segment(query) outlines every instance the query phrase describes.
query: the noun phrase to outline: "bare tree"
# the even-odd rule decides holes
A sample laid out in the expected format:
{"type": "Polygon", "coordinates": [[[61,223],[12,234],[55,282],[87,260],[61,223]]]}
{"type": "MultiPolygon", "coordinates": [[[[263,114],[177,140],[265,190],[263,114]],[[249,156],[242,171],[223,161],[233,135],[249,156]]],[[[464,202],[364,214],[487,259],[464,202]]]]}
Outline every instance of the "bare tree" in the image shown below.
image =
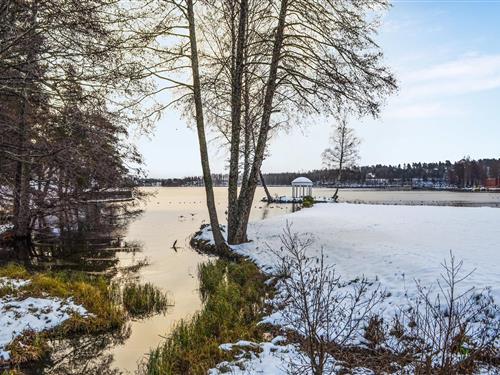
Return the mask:
{"type": "Polygon", "coordinates": [[[354,129],[348,127],[346,116],[344,115],[339,121],[338,125],[335,128],[330,140],[332,147],[325,149],[322,154],[323,163],[329,168],[336,169],[337,171],[336,185],[337,185],[333,198],[336,202],[338,198],[339,185],[342,180],[342,175],[343,169],[353,167],[359,159],[359,148],[360,140],[356,137],[354,129]]]}
{"type": "Polygon", "coordinates": [[[352,343],[352,341],[367,323],[375,308],[383,298],[383,294],[375,287],[369,290],[371,283],[364,279],[346,286],[336,272],[334,267],[325,263],[325,256],[322,250],[318,257],[309,256],[309,251],[314,242],[311,237],[292,232],[291,226],[288,222],[281,237],[282,247],[279,251],[271,250],[279,257],[280,273],[285,276],[280,283],[279,289],[278,304],[283,306],[282,314],[285,322],[284,326],[288,327],[299,333],[303,339],[302,347],[306,355],[297,362],[292,364],[292,372],[297,374],[310,373],[317,375],[333,372],[331,368],[335,360],[328,354],[332,344],[341,348],[352,343]]]}
{"type": "MultiPolygon", "coordinates": [[[[226,0],[200,2],[198,6],[200,16],[197,20],[200,29],[199,60],[203,100],[207,124],[221,130],[221,138],[228,147],[229,157],[228,218],[228,243],[240,243],[247,240],[247,227],[252,203],[269,142],[274,132],[311,114],[324,113],[333,114],[340,108],[362,115],[370,114],[376,116],[385,96],[395,89],[394,77],[381,62],[382,54],[372,39],[376,26],[375,13],[387,6],[386,0],[341,1],[335,2],[320,0],[286,0],[266,1],[248,0],[237,2],[226,0]],[[239,195],[236,187],[241,183],[239,195]]],[[[190,108],[193,104],[187,99],[185,107],[190,108]]]]}
{"type": "Polygon", "coordinates": [[[381,52],[370,52],[377,48],[370,36],[374,30],[374,24],[368,14],[377,8],[386,6],[385,1],[338,2],[322,1],[282,0],[274,7],[275,13],[271,19],[276,19],[266,40],[273,40],[268,60],[260,63],[263,68],[261,77],[263,98],[260,107],[253,160],[248,175],[248,180],[242,186],[237,203],[237,209],[228,218],[228,239],[230,243],[239,243],[245,241],[249,215],[260,171],[273,125],[280,122],[280,118],[305,114],[336,111],[340,107],[348,108],[361,114],[377,115],[382,98],[395,88],[394,79],[388,70],[380,64],[381,52]]]}
{"type": "Polygon", "coordinates": [[[220,250],[225,249],[225,241],[221,232],[216,210],[212,179],[210,170],[207,145],[204,123],[202,97],[199,68],[195,20],[193,4],[193,0],[186,0],[187,19],[189,26],[189,39],[191,55],[191,65],[193,77],[193,94],[195,105],[195,113],[201,160],[203,172],[210,221],[216,247],[220,250]]]}

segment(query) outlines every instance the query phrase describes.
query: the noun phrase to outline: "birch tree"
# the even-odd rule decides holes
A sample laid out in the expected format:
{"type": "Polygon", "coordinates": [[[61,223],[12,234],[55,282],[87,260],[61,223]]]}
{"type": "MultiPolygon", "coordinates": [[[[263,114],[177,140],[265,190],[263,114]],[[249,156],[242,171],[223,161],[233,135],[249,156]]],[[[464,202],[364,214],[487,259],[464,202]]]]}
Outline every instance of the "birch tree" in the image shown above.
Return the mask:
{"type": "Polygon", "coordinates": [[[382,54],[373,38],[377,23],[374,13],[387,7],[386,1],[328,1],[283,0],[273,3],[270,32],[265,40],[272,41],[271,53],[263,64],[265,74],[261,77],[263,97],[259,113],[259,123],[256,139],[255,151],[247,182],[243,184],[236,205],[228,219],[228,239],[231,244],[246,241],[246,229],[262,163],[264,159],[273,123],[279,123],[281,118],[292,117],[296,114],[335,113],[339,108],[361,115],[377,116],[384,97],[396,89],[395,79],[390,72],[382,63],[382,54]]]}
{"type": "Polygon", "coordinates": [[[385,97],[396,89],[394,77],[382,62],[382,53],[373,39],[377,25],[377,14],[388,6],[385,0],[338,1],[320,0],[280,0],[263,2],[254,0],[231,1],[227,0],[202,1],[199,5],[200,39],[200,63],[202,94],[207,115],[207,124],[221,131],[221,137],[228,146],[229,161],[228,212],[228,243],[240,243],[246,241],[246,233],[250,212],[262,165],[272,135],[285,126],[291,126],[308,116],[316,114],[335,114],[340,108],[360,116],[367,115],[377,116],[385,97]],[[242,186],[238,195],[237,187],[240,182],[242,186]]]}
{"type": "Polygon", "coordinates": [[[342,173],[344,168],[353,167],[359,159],[359,149],[360,141],[355,134],[354,129],[348,127],[347,120],[344,115],[339,121],[330,138],[331,147],[324,150],[322,154],[323,163],[329,168],[336,169],[337,173],[336,178],[336,189],[333,198],[336,202],[338,199],[339,184],[342,180],[342,173]]]}

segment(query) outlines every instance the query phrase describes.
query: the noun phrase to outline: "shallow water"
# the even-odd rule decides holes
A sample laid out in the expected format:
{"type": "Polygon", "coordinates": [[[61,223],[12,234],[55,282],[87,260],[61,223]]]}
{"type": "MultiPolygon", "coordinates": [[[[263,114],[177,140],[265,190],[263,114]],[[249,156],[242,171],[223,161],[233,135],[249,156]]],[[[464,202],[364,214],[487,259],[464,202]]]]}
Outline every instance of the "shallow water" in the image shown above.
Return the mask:
{"type": "MultiPolygon", "coordinates": [[[[198,291],[197,268],[199,264],[208,260],[208,256],[199,254],[189,247],[190,236],[204,223],[208,223],[208,216],[205,205],[205,193],[203,188],[193,187],[181,188],[144,188],[148,193],[157,193],[148,199],[144,207],[144,213],[129,225],[124,240],[139,243],[142,249],[141,253],[117,253],[122,264],[130,264],[144,257],[149,261],[149,265],[140,269],[137,275],[142,282],[150,282],[167,292],[175,305],[165,314],[143,320],[130,322],[130,331],[119,340],[111,341],[110,348],[93,353],[97,358],[106,363],[110,373],[120,372],[134,373],[139,363],[151,349],[157,346],[170,331],[175,322],[193,315],[201,306],[198,291]],[[176,251],[171,247],[176,240],[176,251]]],[[[374,203],[479,205],[500,206],[500,194],[490,193],[471,193],[406,191],[341,190],[340,195],[341,201],[374,203]]],[[[258,188],[250,219],[254,221],[277,215],[282,215],[292,211],[292,205],[267,204],[259,202],[264,195],[263,189],[258,188]]],[[[226,219],[227,188],[216,188],[215,193],[219,218],[223,224],[226,219]]],[[[270,187],[271,195],[291,195],[291,189],[286,187],[270,187]]],[[[314,195],[318,197],[331,197],[334,189],[314,189],[314,195]]],[[[48,373],[61,373],[53,369],[46,369],[48,373]]]]}
{"type": "MultiPolygon", "coordinates": [[[[205,205],[205,193],[203,188],[143,188],[148,192],[153,192],[157,194],[149,198],[142,216],[130,224],[125,240],[138,241],[142,246],[141,256],[148,258],[149,265],[139,271],[140,281],[153,283],[168,293],[174,304],[166,314],[131,323],[131,335],[123,345],[117,345],[110,351],[114,358],[113,365],[124,371],[134,372],[138,363],[150,349],[156,347],[162,340],[162,336],[168,335],[174,323],[195,313],[201,307],[198,292],[197,266],[201,263],[207,261],[209,257],[196,252],[189,247],[189,239],[203,224],[209,221],[208,214],[205,205]],[[171,248],[175,240],[177,251],[171,248]]],[[[291,205],[265,205],[257,201],[251,214],[252,221],[286,213],[292,210],[291,205]]],[[[227,188],[216,188],[215,193],[220,222],[225,222],[226,216],[227,188]]],[[[256,196],[260,198],[264,193],[258,189],[256,196]]],[[[128,254],[123,254],[123,260],[127,260],[128,254]]]]}

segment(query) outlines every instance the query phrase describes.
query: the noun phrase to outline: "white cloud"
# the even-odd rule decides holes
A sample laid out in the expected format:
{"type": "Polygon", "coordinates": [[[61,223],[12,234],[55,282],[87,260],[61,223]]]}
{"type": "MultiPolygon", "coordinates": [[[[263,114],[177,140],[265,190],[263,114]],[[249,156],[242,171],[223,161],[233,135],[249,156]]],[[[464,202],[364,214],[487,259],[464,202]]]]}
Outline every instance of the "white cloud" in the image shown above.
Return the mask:
{"type": "Polygon", "coordinates": [[[441,97],[461,95],[500,88],[500,55],[485,55],[479,56],[469,55],[455,60],[444,63],[434,65],[427,68],[414,71],[406,74],[401,77],[401,95],[406,99],[417,97],[439,96],[441,97]]]}
{"type": "Polygon", "coordinates": [[[450,117],[463,115],[465,111],[439,103],[422,102],[422,103],[411,104],[405,105],[405,104],[393,106],[384,113],[383,118],[388,119],[395,119],[399,120],[404,119],[414,119],[437,118],[450,117]]]}

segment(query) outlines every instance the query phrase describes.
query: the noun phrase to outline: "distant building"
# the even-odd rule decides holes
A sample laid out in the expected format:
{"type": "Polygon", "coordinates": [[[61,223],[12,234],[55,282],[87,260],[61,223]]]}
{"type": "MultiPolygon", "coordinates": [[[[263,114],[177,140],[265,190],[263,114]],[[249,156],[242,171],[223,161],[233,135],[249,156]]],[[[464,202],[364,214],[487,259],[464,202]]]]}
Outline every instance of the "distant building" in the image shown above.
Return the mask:
{"type": "Polygon", "coordinates": [[[495,177],[497,178],[486,178],[484,182],[484,187],[489,189],[494,188],[500,188],[500,177],[495,177]]]}

